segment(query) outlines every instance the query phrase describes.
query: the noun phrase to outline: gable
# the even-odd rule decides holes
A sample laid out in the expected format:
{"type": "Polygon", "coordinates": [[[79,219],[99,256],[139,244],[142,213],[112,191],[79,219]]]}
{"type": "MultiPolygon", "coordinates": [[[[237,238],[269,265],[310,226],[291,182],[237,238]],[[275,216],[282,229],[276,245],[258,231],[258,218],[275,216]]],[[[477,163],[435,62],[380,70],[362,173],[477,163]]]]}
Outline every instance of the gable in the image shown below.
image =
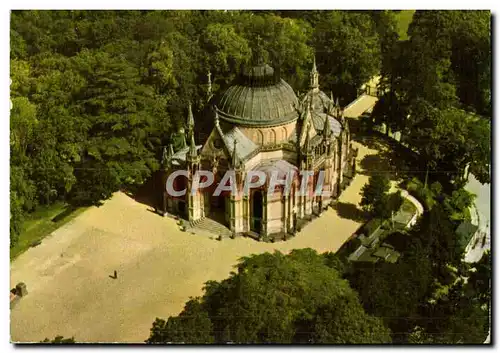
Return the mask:
{"type": "Polygon", "coordinates": [[[210,157],[214,155],[221,155],[228,159],[230,158],[230,154],[223,139],[223,135],[222,137],[218,128],[214,127],[211,132],[208,138],[203,146],[201,150],[201,155],[204,156],[210,157]]]}

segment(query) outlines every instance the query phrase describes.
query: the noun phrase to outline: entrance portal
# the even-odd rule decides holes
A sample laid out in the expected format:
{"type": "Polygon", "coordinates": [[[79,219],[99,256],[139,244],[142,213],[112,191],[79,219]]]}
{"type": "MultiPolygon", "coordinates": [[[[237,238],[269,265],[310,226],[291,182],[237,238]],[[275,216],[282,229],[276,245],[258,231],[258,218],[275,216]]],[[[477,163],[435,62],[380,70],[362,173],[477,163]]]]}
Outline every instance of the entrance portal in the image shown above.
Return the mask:
{"type": "Polygon", "coordinates": [[[255,232],[260,233],[262,228],[263,204],[263,199],[262,192],[260,191],[256,191],[253,193],[252,202],[252,210],[250,226],[251,230],[255,232]]]}
{"type": "Polygon", "coordinates": [[[226,198],[223,194],[218,196],[211,196],[210,214],[209,217],[210,218],[220,223],[225,225],[227,224],[226,215],[226,198]]]}

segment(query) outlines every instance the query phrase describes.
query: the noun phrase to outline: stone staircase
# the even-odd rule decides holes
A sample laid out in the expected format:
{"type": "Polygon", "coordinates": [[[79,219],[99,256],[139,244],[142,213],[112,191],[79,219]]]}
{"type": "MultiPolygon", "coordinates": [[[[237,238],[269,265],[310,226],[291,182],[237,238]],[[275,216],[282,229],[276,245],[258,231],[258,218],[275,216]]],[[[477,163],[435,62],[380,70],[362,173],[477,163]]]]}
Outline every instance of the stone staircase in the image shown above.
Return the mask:
{"type": "Polygon", "coordinates": [[[224,225],[210,218],[205,217],[195,221],[190,222],[191,227],[193,231],[200,230],[205,231],[219,236],[219,234],[223,238],[229,238],[232,234],[231,230],[224,225]]]}

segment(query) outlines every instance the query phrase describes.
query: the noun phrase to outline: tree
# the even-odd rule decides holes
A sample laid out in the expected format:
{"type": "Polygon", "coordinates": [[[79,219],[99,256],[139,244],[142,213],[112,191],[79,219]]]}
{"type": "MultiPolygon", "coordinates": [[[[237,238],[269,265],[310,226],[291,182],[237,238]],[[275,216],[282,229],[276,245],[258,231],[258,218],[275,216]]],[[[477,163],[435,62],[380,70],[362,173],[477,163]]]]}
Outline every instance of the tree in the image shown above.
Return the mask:
{"type": "Polygon", "coordinates": [[[166,321],[157,319],[153,326],[150,338],[146,341],[150,343],[169,342],[182,342],[186,343],[205,342],[225,343],[229,342],[242,343],[379,343],[390,342],[389,332],[378,318],[371,317],[364,312],[356,294],[340,276],[336,269],[327,266],[324,258],[311,249],[293,251],[286,256],[278,252],[273,254],[267,253],[245,258],[237,265],[238,271],[222,282],[207,282],[204,297],[191,300],[179,316],[170,318],[166,321]]]}
{"type": "Polygon", "coordinates": [[[479,301],[480,304],[489,306],[491,299],[491,254],[490,249],[483,254],[480,260],[472,265],[472,269],[469,273],[469,277],[467,283],[468,287],[472,290],[471,296],[479,301]]]}
{"type": "Polygon", "coordinates": [[[443,202],[444,207],[450,216],[451,219],[456,220],[461,220],[465,218],[466,211],[472,204],[474,200],[476,195],[473,194],[462,188],[453,191],[451,197],[447,197],[443,202]]]}
{"type": "Polygon", "coordinates": [[[366,212],[368,212],[374,216],[382,218],[387,217],[388,206],[388,201],[387,194],[390,189],[390,182],[388,178],[384,175],[380,174],[376,174],[370,177],[368,183],[363,186],[362,191],[362,198],[360,204],[366,212]]]}
{"type": "Polygon", "coordinates": [[[207,26],[200,39],[202,47],[205,52],[208,59],[208,65],[221,85],[227,85],[234,78],[234,74],[238,72],[242,64],[246,63],[251,58],[251,52],[247,40],[237,34],[232,24],[225,24],[215,23],[207,26]]]}
{"type": "Polygon", "coordinates": [[[472,12],[464,11],[416,11],[409,29],[410,40],[393,44],[393,49],[384,58],[381,86],[386,93],[374,108],[373,115],[376,121],[386,123],[391,129],[401,131],[410,147],[420,155],[422,162],[422,168],[434,173],[438,170],[446,170],[446,177],[454,179],[459,187],[465,182],[462,178],[466,167],[483,182],[489,182],[491,154],[490,129],[487,118],[474,117],[471,111],[491,117],[491,92],[490,13],[485,11],[472,12]]]}
{"type": "Polygon", "coordinates": [[[451,45],[452,49],[451,58],[452,67],[457,81],[457,94],[461,103],[479,114],[487,116],[491,116],[492,113],[491,106],[491,15],[490,11],[453,11],[454,17],[451,39],[451,45]]]}
{"type": "MultiPolygon", "coordinates": [[[[84,50],[74,58],[76,67],[86,78],[85,94],[81,96],[78,103],[83,111],[88,128],[87,138],[83,145],[83,155],[77,166],[76,178],[82,181],[82,185],[76,185],[73,195],[83,192],[91,197],[87,201],[91,203],[107,197],[121,186],[142,183],[159,164],[152,150],[152,145],[148,138],[149,133],[155,133],[154,129],[155,121],[160,121],[165,118],[165,101],[155,95],[152,88],[140,84],[138,73],[129,63],[119,58],[111,57],[105,53],[88,51],[84,50]]],[[[84,201],[77,197],[79,202],[84,201]]]]}
{"type": "Polygon", "coordinates": [[[386,133],[388,136],[390,131],[404,131],[406,127],[406,112],[401,102],[393,93],[391,90],[390,92],[383,94],[376,103],[373,109],[371,116],[374,122],[379,125],[384,124],[387,126],[386,133]]]}
{"type": "Polygon", "coordinates": [[[258,45],[257,40],[261,41],[260,46],[265,49],[268,56],[268,64],[272,65],[289,84],[296,89],[306,89],[308,86],[307,78],[311,68],[313,53],[312,47],[309,45],[313,31],[311,26],[305,21],[301,19],[297,19],[283,18],[274,14],[257,12],[251,13],[245,11],[239,13],[234,20],[238,32],[247,39],[249,44],[250,42],[254,51],[258,45]]]}
{"type": "Polygon", "coordinates": [[[448,290],[448,294],[440,299],[437,303],[433,304],[428,303],[422,307],[422,315],[424,319],[421,322],[432,343],[439,344],[483,344],[487,336],[489,327],[489,314],[488,309],[466,295],[463,280],[455,284],[448,290]]]}
{"type": "Polygon", "coordinates": [[[183,312],[177,317],[171,317],[166,321],[159,318],[156,319],[151,330],[150,338],[144,342],[151,344],[160,343],[179,343],[202,344],[209,344],[214,343],[213,330],[213,326],[208,314],[196,298],[187,302],[183,312]]]}
{"type": "Polygon", "coordinates": [[[419,322],[414,319],[418,316],[419,305],[426,299],[433,277],[430,261],[422,254],[415,256],[407,254],[395,264],[383,262],[372,264],[354,263],[347,276],[351,285],[359,294],[361,302],[366,312],[373,316],[381,318],[393,333],[392,337],[394,342],[405,342],[411,329],[419,322]]]}
{"type": "Polygon", "coordinates": [[[439,202],[432,207],[430,211],[426,211],[411,231],[411,239],[413,243],[413,253],[417,256],[422,256],[427,253],[434,266],[436,275],[443,275],[443,272],[447,272],[445,267],[449,264],[458,265],[462,259],[463,251],[460,247],[456,234],[454,230],[454,226],[443,206],[439,202]]]}
{"type": "Polygon", "coordinates": [[[491,157],[490,129],[489,124],[483,119],[457,108],[438,109],[434,107],[427,101],[417,100],[413,106],[408,125],[408,131],[405,140],[418,154],[423,164],[427,165],[427,171],[435,172],[439,170],[441,176],[445,176],[449,180],[453,180],[458,188],[464,185],[466,166],[471,165],[471,172],[476,173],[485,181],[489,180],[491,157]],[[481,130],[484,135],[483,139],[478,136],[481,130]]]}
{"type": "Polygon", "coordinates": [[[349,11],[326,11],[322,13],[321,20],[315,25],[314,40],[318,70],[322,75],[323,81],[322,85],[327,90],[333,90],[337,96],[341,97],[343,101],[349,102],[357,96],[357,90],[374,76],[379,73],[381,60],[381,49],[379,36],[372,18],[368,13],[349,11]]]}
{"type": "Polygon", "coordinates": [[[470,167],[469,171],[476,177],[479,182],[484,183],[491,183],[491,167],[492,157],[491,153],[492,147],[491,134],[491,122],[484,118],[476,116],[469,116],[468,125],[468,135],[466,139],[468,155],[467,162],[470,163],[470,167]]]}

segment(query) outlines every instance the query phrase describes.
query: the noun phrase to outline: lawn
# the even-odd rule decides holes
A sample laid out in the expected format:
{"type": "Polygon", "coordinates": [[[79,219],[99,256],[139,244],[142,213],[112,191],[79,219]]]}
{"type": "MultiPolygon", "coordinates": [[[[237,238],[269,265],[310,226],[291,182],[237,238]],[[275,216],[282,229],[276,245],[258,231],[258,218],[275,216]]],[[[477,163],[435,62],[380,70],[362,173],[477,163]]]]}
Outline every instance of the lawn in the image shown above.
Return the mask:
{"type": "Polygon", "coordinates": [[[398,33],[400,37],[400,40],[407,40],[408,38],[407,32],[410,24],[413,18],[413,16],[415,12],[415,10],[402,10],[396,14],[397,23],[398,29],[398,33]]]}
{"type": "Polygon", "coordinates": [[[406,213],[410,213],[413,214],[417,212],[417,209],[413,203],[407,199],[405,199],[401,207],[401,210],[406,213]]]}
{"type": "Polygon", "coordinates": [[[40,206],[36,211],[29,215],[23,225],[23,230],[16,245],[10,248],[10,255],[11,261],[29,248],[35,243],[41,240],[52,232],[72,219],[87,208],[72,208],[63,202],[57,202],[48,206],[40,206]]]}

